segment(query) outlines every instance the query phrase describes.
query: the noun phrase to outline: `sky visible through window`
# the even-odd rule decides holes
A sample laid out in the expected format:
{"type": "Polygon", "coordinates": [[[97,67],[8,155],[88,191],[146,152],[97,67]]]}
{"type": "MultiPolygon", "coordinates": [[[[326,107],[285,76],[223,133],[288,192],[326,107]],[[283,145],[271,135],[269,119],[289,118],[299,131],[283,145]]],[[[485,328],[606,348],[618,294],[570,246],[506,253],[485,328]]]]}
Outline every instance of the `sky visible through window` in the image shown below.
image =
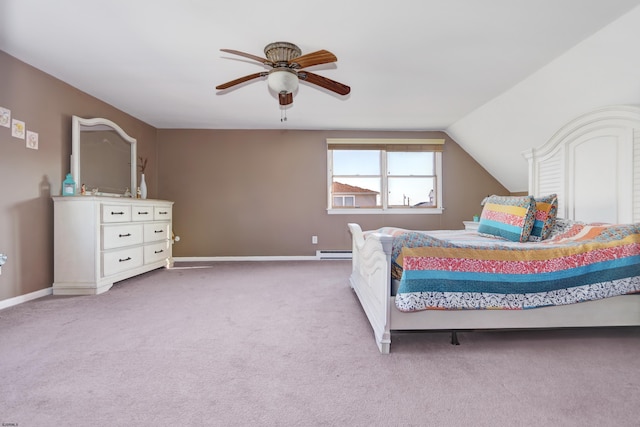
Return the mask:
{"type": "MultiPolygon", "coordinates": [[[[388,204],[397,206],[408,205],[412,206],[422,203],[429,203],[435,187],[435,180],[431,177],[419,177],[415,175],[434,175],[434,152],[389,152],[387,159],[387,169],[389,197],[388,204]]],[[[379,192],[381,191],[380,179],[370,175],[381,176],[380,150],[333,150],[333,173],[335,181],[379,192]],[[348,177],[340,175],[349,175],[348,177]]]]}

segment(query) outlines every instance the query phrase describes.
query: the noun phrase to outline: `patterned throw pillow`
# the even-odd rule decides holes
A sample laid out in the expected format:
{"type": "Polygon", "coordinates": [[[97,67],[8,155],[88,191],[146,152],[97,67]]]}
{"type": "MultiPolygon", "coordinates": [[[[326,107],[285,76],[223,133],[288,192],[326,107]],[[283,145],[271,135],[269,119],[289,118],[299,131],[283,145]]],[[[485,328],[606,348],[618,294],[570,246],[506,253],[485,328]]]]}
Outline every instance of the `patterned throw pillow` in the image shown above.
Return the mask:
{"type": "Polygon", "coordinates": [[[507,240],[518,242],[527,242],[535,220],[536,205],[533,196],[494,196],[487,197],[481,216],[477,233],[503,238],[507,240]]]}
{"type": "Polygon", "coordinates": [[[529,237],[529,241],[539,241],[547,239],[549,236],[556,220],[558,205],[557,194],[552,194],[550,195],[534,199],[536,204],[535,221],[531,233],[529,237]]]}

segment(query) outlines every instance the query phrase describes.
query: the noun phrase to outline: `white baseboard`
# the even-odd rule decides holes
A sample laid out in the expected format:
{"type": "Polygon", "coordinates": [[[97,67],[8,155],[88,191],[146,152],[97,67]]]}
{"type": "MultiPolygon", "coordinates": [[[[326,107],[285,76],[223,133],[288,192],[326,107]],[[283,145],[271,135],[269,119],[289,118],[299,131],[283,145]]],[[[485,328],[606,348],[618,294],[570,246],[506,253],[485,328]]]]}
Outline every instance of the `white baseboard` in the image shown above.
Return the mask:
{"type": "Polygon", "coordinates": [[[26,294],[0,301],[0,310],[6,308],[20,304],[25,302],[43,297],[52,294],[53,287],[47,288],[26,294]]]}
{"type": "Polygon", "coordinates": [[[226,256],[220,257],[173,257],[174,262],[205,262],[228,261],[316,261],[320,259],[325,259],[317,256],[249,256],[227,257],[226,256]]]}

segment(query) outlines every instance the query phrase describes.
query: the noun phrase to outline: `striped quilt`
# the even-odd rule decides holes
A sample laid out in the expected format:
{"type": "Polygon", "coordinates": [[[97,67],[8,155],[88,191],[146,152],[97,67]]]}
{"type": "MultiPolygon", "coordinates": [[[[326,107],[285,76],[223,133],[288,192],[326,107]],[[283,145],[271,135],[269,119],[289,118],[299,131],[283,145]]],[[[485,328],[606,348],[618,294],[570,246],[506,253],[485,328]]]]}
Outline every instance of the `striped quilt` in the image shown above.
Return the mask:
{"type": "Polygon", "coordinates": [[[640,224],[611,225],[575,223],[564,232],[541,242],[510,242],[481,236],[474,232],[460,230],[419,232],[397,229],[391,233],[394,237],[392,259],[395,274],[401,281],[394,301],[399,310],[408,312],[430,309],[525,309],[553,305],[562,305],[632,293],[640,292],[640,224]]]}

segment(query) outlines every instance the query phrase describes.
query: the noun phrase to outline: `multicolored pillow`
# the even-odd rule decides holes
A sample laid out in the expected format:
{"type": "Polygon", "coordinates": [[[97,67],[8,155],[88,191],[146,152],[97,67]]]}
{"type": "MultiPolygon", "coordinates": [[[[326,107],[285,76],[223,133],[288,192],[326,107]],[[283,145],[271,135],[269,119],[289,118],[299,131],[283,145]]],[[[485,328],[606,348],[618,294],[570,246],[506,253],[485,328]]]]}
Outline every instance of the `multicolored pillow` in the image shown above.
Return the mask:
{"type": "Polygon", "coordinates": [[[540,241],[548,238],[556,221],[558,206],[557,194],[552,194],[550,195],[534,199],[536,206],[535,221],[530,235],[528,241],[540,241]]]}
{"type": "Polygon", "coordinates": [[[487,196],[481,216],[477,233],[503,238],[507,240],[518,242],[527,242],[535,221],[536,204],[532,196],[487,196]]]}

